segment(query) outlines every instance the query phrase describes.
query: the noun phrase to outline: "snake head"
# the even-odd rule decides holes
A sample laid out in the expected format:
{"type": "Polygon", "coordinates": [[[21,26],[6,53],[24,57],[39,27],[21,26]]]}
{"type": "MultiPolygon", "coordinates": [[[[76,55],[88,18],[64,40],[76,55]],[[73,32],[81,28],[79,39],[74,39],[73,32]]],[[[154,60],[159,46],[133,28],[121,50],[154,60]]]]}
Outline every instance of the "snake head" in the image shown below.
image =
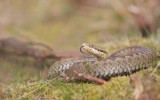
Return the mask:
{"type": "Polygon", "coordinates": [[[104,58],[108,57],[108,53],[103,49],[99,47],[92,44],[87,43],[83,43],[81,47],[80,46],[80,51],[83,53],[87,53],[95,56],[99,58],[104,58]],[[84,51],[83,52],[83,50],[84,50],[84,51]]]}

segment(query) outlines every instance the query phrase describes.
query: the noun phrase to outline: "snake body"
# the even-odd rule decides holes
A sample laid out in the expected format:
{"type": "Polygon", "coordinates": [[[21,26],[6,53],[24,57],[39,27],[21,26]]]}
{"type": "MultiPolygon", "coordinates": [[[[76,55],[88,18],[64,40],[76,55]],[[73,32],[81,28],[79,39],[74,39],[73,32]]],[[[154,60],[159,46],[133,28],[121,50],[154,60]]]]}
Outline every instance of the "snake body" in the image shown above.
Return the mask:
{"type": "Polygon", "coordinates": [[[133,47],[129,47],[122,49],[121,49],[110,55],[110,56],[100,60],[97,60],[97,58],[72,58],[66,59],[59,61],[52,65],[49,71],[49,77],[53,77],[56,75],[64,74],[65,75],[70,78],[75,79],[77,78],[75,73],[73,72],[75,71],[79,73],[84,73],[82,74],[90,75],[94,77],[103,78],[101,79],[107,80],[111,78],[112,77],[118,76],[129,75],[138,71],[142,69],[144,69],[148,68],[157,57],[157,53],[150,49],[146,47],[142,46],[131,46],[133,47]]]}
{"type": "Polygon", "coordinates": [[[88,57],[90,58],[73,58],[63,59],[55,63],[51,66],[49,70],[48,77],[49,79],[58,75],[60,75],[64,74],[66,70],[70,69],[71,67],[80,64],[78,63],[89,62],[93,62],[97,61],[97,58],[92,58],[88,57]]]}

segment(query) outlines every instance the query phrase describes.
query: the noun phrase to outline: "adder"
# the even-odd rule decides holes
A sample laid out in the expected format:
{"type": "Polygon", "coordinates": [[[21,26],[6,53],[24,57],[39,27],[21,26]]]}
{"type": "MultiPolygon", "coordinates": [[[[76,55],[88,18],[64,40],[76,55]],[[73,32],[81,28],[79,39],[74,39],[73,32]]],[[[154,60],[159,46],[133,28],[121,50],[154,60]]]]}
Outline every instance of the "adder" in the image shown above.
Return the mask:
{"type": "Polygon", "coordinates": [[[104,83],[112,77],[128,75],[130,75],[142,69],[145,69],[151,66],[154,61],[156,61],[157,58],[160,58],[160,55],[156,52],[146,47],[142,46],[133,46],[121,49],[115,52],[109,56],[108,55],[106,51],[96,46],[90,44],[85,43],[80,47],[82,48],[80,49],[83,53],[82,49],[90,54],[95,56],[96,57],[80,58],[75,58],[63,59],[53,64],[50,68],[48,78],[50,78],[50,79],[58,75],[62,76],[63,77],[68,81],[73,80],[87,80],[96,82],[100,84],[102,84],[104,83]]]}

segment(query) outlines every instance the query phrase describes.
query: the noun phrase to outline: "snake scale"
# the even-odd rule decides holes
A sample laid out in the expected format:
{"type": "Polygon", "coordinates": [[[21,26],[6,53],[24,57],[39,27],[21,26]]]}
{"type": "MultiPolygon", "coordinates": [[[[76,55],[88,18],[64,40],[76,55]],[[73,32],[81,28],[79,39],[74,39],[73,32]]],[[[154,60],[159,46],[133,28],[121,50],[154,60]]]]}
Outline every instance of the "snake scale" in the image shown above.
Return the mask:
{"type": "Polygon", "coordinates": [[[104,57],[101,55],[98,54],[105,53],[107,52],[101,50],[101,49],[93,47],[94,48],[90,47],[89,51],[91,54],[96,56],[97,57],[85,58],[75,58],[63,59],[53,64],[50,68],[48,77],[51,78],[55,77],[57,75],[63,75],[68,77],[71,79],[78,79],[77,76],[76,72],[77,73],[81,73],[87,75],[91,75],[91,76],[106,80],[109,80],[111,77],[128,75],[132,74],[142,69],[145,69],[152,65],[152,62],[159,58],[158,54],[154,51],[146,47],[142,46],[133,46],[125,48],[124,48],[117,51],[112,54],[108,57],[104,57]],[[102,59],[98,59],[98,57],[100,58],[102,59]]]}

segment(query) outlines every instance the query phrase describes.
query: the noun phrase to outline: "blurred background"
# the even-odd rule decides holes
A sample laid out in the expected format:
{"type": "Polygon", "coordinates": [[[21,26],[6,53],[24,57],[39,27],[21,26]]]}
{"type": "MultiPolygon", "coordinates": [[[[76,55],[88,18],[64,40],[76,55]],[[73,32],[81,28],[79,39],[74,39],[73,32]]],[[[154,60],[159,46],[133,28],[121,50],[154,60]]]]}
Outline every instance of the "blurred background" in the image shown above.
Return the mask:
{"type": "MultiPolygon", "coordinates": [[[[150,40],[159,45],[160,29],[160,0],[125,0],[121,1],[117,0],[0,0],[0,39],[4,39],[9,37],[13,37],[19,40],[24,41],[31,41],[40,42],[47,45],[57,52],[71,51],[75,51],[79,52],[79,48],[81,44],[85,42],[90,43],[96,44],[105,48],[109,52],[113,52],[111,47],[122,47],[123,44],[129,46],[130,42],[134,42],[138,41],[142,42],[146,40],[150,40]]],[[[44,68],[35,67],[35,62],[27,58],[21,57],[16,59],[12,56],[6,57],[6,55],[1,55],[0,62],[0,83],[5,83],[22,82],[28,79],[40,79],[47,75],[47,69],[50,64],[48,65],[43,64],[37,66],[41,66],[44,68]]]]}
{"type": "MultiPolygon", "coordinates": [[[[27,82],[46,79],[49,67],[56,61],[64,58],[73,57],[82,57],[83,55],[78,51],[82,43],[91,43],[103,48],[110,54],[121,48],[134,45],[140,45],[149,46],[153,48],[156,47],[159,52],[160,50],[160,0],[88,0],[0,0],[0,98],[16,98],[20,96],[24,97],[27,100],[31,97],[47,97],[61,98],[68,98],[68,100],[76,98],[83,99],[87,97],[95,99],[96,98],[107,98],[115,99],[119,98],[127,100],[133,99],[133,94],[136,96],[133,91],[138,91],[137,95],[141,94],[141,97],[154,97],[160,90],[158,90],[160,86],[159,81],[155,82],[155,81],[160,79],[159,75],[155,74],[156,77],[154,81],[149,79],[145,80],[139,80],[135,78],[135,89],[130,83],[128,77],[118,78],[114,79],[102,87],[91,84],[69,84],[61,83],[49,85],[40,90],[39,90],[34,93],[32,87],[36,89],[41,86],[41,83],[25,85],[27,84],[27,82]],[[144,96],[141,90],[141,86],[149,87],[144,90],[144,96]]],[[[144,77],[150,74],[140,73],[144,77]]],[[[151,100],[157,100],[152,98],[151,100]]],[[[134,100],[140,100],[139,98],[134,100]]]]}
{"type": "Polygon", "coordinates": [[[141,31],[146,30],[146,34],[159,33],[160,13],[160,4],[159,0],[134,0],[130,1],[126,0],[122,1],[112,0],[113,1],[107,0],[46,0],[36,0],[32,1],[28,0],[27,1],[17,0],[13,1],[7,0],[1,0],[0,7],[0,30],[1,38],[13,36],[11,37],[17,37],[22,39],[39,41],[44,42],[48,44],[54,48],[58,50],[74,50],[80,46],[83,42],[100,43],[106,43],[110,41],[116,41],[123,40],[127,38],[142,37],[141,31]]]}

